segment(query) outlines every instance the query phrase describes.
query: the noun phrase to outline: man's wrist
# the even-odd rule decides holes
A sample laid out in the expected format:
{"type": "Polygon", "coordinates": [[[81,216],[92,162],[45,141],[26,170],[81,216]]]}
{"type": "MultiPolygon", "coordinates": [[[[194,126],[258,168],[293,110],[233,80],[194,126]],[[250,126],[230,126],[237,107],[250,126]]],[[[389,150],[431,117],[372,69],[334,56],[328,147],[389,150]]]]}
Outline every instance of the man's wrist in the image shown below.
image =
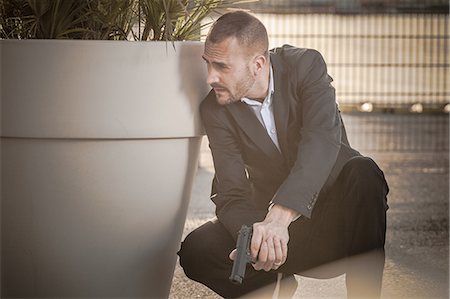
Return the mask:
{"type": "Polygon", "coordinates": [[[300,213],[295,210],[289,208],[279,204],[273,204],[269,207],[269,211],[266,216],[266,220],[271,221],[275,221],[283,224],[288,227],[290,223],[296,220],[301,216],[300,213]]]}

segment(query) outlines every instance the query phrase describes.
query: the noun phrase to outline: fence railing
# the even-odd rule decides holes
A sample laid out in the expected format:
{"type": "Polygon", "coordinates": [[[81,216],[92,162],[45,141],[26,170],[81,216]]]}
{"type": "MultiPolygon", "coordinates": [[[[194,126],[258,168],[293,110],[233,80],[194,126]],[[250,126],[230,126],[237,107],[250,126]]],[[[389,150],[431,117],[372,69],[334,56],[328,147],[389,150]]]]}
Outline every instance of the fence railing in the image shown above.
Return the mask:
{"type": "Polygon", "coordinates": [[[338,99],[342,106],[346,107],[368,102],[373,104],[373,109],[379,107],[401,109],[421,102],[423,109],[442,110],[447,103],[450,95],[448,83],[449,56],[448,49],[448,15],[380,15],[376,14],[360,15],[300,14],[287,15],[261,14],[257,16],[268,26],[272,48],[287,43],[302,47],[318,49],[323,55],[329,68],[329,72],[334,79],[338,99]]]}

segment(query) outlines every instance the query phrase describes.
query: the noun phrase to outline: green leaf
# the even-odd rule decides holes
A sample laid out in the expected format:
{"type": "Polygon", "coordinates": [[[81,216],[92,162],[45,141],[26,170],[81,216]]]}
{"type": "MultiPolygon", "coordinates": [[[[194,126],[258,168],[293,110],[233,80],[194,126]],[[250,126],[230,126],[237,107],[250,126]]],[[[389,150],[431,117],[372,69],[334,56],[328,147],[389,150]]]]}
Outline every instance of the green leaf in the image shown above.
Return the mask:
{"type": "Polygon", "coordinates": [[[0,37],[5,38],[78,39],[165,40],[169,41],[199,39],[201,30],[212,23],[204,20],[212,12],[216,13],[239,4],[257,0],[0,0],[0,37]]]}

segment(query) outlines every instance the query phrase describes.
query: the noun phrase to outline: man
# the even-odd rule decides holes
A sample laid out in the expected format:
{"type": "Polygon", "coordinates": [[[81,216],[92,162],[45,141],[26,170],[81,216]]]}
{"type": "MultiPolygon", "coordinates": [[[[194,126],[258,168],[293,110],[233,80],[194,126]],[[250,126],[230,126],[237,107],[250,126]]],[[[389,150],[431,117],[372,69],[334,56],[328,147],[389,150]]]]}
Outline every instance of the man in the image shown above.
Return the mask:
{"type": "Polygon", "coordinates": [[[331,277],[345,273],[348,297],[379,297],[384,263],[384,250],[388,188],[382,172],[374,162],[350,147],[335,99],[335,93],[323,59],[316,50],[295,48],[287,45],[268,52],[268,36],[265,28],[259,20],[247,13],[238,11],[223,15],[214,24],[207,38],[203,57],[208,69],[208,83],[213,89],[201,104],[201,113],[213,156],[215,170],[211,198],[216,206],[217,220],[206,223],[189,234],[183,242],[179,253],[180,263],[188,277],[204,284],[223,297],[238,297],[263,287],[275,289],[277,278],[282,278],[281,291],[290,296],[295,291],[296,283],[293,274],[331,277]],[[251,252],[255,263],[247,268],[246,276],[242,285],[231,284],[228,280],[235,255],[237,233],[243,224],[253,225],[251,252]]]}

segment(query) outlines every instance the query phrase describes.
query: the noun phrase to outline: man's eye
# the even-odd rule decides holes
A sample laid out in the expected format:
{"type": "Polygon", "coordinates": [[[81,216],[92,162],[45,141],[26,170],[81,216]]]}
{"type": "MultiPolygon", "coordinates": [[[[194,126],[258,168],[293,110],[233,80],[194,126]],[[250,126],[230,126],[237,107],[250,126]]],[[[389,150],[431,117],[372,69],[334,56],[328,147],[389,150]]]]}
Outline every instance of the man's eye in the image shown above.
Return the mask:
{"type": "Polygon", "coordinates": [[[219,64],[218,63],[217,68],[223,70],[229,68],[225,65],[223,64],[219,64]]]}

